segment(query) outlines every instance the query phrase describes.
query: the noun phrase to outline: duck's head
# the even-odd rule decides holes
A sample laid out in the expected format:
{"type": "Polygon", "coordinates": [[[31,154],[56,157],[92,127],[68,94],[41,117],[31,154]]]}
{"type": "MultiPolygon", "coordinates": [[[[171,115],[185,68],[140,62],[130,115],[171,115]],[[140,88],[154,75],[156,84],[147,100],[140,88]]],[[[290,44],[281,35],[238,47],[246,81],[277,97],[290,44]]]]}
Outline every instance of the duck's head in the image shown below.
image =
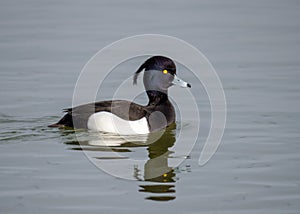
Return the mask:
{"type": "Polygon", "coordinates": [[[159,91],[167,94],[167,91],[170,86],[175,85],[186,88],[187,87],[191,88],[191,85],[177,77],[176,72],[176,66],[174,62],[169,58],[162,56],[153,56],[144,62],[135,73],[133,83],[136,84],[137,78],[140,72],[144,70],[145,70],[143,80],[146,91],[159,91]]]}

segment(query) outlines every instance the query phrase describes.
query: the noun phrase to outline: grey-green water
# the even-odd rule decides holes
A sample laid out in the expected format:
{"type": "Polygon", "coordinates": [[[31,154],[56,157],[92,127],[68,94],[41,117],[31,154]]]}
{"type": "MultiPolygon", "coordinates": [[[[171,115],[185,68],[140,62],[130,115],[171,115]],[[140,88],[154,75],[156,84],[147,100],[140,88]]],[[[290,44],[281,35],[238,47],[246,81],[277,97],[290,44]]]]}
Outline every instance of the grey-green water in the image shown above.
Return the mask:
{"type": "MultiPolygon", "coordinates": [[[[141,213],[267,213],[299,213],[300,203],[299,143],[300,93],[299,77],[300,63],[299,59],[300,5],[297,1],[258,0],[252,1],[191,1],[187,2],[159,1],[115,1],[16,1],[0,2],[0,166],[0,213],[141,213]],[[158,33],[179,37],[200,49],[213,63],[223,84],[226,95],[228,108],[228,119],[225,133],[220,148],[207,165],[200,167],[197,163],[209,126],[208,102],[201,86],[190,80],[194,91],[200,91],[198,100],[203,119],[199,139],[191,153],[182,164],[156,180],[147,180],[134,169],[135,181],[131,181],[115,178],[98,169],[87,159],[72,132],[51,129],[46,126],[62,117],[61,109],[71,105],[74,86],[82,68],[89,58],[104,46],[124,37],[144,33],[158,33]]],[[[165,147],[136,147],[129,144],[113,148],[125,157],[149,157],[162,151],[172,151],[172,144],[176,137],[173,132],[182,127],[178,126],[165,135],[168,143],[165,147]]],[[[83,140],[83,149],[94,154],[100,160],[109,161],[111,151],[102,146],[91,145],[83,140]]],[[[109,98],[109,88],[137,69],[128,63],[126,73],[109,80],[101,96],[109,98]]],[[[183,119],[184,127],[192,129],[197,122],[190,119],[183,119]]],[[[177,95],[182,88],[170,90],[174,101],[184,99],[177,95]]],[[[181,77],[189,81],[190,76],[182,71],[181,77]]],[[[173,161],[171,153],[164,161],[173,161]]]]}

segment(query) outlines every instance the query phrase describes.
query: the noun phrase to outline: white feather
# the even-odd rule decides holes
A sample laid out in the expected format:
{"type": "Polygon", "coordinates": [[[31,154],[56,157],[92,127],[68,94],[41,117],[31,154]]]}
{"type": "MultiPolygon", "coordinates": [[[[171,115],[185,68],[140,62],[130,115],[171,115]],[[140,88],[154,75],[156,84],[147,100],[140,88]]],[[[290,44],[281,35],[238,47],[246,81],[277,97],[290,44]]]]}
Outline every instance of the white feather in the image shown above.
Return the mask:
{"type": "Polygon", "coordinates": [[[138,120],[132,121],[125,120],[109,112],[101,111],[103,112],[98,112],[91,115],[88,120],[87,125],[90,130],[106,132],[119,134],[124,135],[146,134],[150,132],[148,126],[147,119],[144,117],[138,120]]]}

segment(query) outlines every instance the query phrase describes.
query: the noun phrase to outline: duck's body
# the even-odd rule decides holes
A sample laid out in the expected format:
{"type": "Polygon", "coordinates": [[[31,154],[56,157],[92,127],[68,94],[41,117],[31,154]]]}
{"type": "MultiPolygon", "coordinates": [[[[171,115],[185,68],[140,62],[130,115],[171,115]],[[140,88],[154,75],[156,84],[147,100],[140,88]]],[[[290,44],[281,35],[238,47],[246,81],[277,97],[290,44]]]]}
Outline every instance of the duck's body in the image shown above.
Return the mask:
{"type": "Polygon", "coordinates": [[[150,58],[139,68],[134,77],[134,83],[136,83],[137,75],[145,68],[144,83],[149,100],[148,104],[144,106],[125,100],[120,100],[102,101],[83,105],[72,108],[65,109],[66,115],[57,123],[50,125],[50,127],[65,127],[89,129],[91,130],[116,133],[121,134],[145,134],[162,129],[175,122],[175,110],[168,98],[168,87],[174,84],[177,84],[183,87],[190,87],[190,85],[177,78],[175,64],[171,59],[160,56],[156,56],[150,58]]]}

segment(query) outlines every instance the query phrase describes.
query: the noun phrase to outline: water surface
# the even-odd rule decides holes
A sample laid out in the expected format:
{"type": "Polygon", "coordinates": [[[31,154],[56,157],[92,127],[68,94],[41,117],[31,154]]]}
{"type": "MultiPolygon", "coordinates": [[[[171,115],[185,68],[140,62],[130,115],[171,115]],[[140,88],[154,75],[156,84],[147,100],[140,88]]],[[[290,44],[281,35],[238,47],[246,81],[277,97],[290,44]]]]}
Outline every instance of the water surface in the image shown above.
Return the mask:
{"type": "MultiPolygon", "coordinates": [[[[300,66],[299,34],[300,4],[296,1],[259,0],[251,1],[227,1],[153,2],[136,1],[122,2],[100,1],[39,1],[35,0],[21,1],[0,2],[0,153],[0,213],[136,213],[140,212],[151,213],[299,213],[300,187],[299,163],[300,159],[299,109],[300,87],[298,83],[300,66]],[[107,147],[88,141],[75,139],[73,131],[52,129],[46,126],[56,121],[62,116],[60,109],[71,106],[74,87],[81,69],[90,57],[104,46],[124,37],[143,33],[160,33],[178,37],[185,40],[200,49],[213,63],[224,86],[228,108],[228,119],[225,134],[220,148],[206,166],[199,167],[197,162],[209,128],[209,103],[201,85],[194,84],[189,72],[181,72],[181,77],[191,82],[193,93],[199,92],[198,104],[200,108],[201,123],[199,139],[188,157],[172,157],[174,143],[184,144],[185,138],[178,142],[176,136],[177,129],[188,132],[199,122],[192,118],[183,118],[186,129],[179,125],[165,133],[164,146],[134,146],[129,143],[107,147]],[[133,168],[128,173],[136,180],[130,181],[116,178],[100,170],[89,161],[84,152],[92,153],[95,160],[121,162],[129,158],[146,159],[144,167],[133,168]],[[151,160],[162,152],[166,154],[159,164],[169,170],[161,176],[148,178],[155,168],[151,160]],[[170,164],[174,158],[185,160],[180,166],[173,168],[170,164]],[[113,159],[112,150],[123,157],[113,159]]],[[[110,98],[109,90],[135,71],[138,60],[124,65],[124,73],[107,80],[106,89],[99,94],[99,98],[110,98]]],[[[185,101],[181,89],[172,88],[170,94],[174,101],[185,101]]],[[[140,103],[147,102],[141,91],[140,103]]],[[[190,110],[187,104],[183,110],[190,110]]]]}

